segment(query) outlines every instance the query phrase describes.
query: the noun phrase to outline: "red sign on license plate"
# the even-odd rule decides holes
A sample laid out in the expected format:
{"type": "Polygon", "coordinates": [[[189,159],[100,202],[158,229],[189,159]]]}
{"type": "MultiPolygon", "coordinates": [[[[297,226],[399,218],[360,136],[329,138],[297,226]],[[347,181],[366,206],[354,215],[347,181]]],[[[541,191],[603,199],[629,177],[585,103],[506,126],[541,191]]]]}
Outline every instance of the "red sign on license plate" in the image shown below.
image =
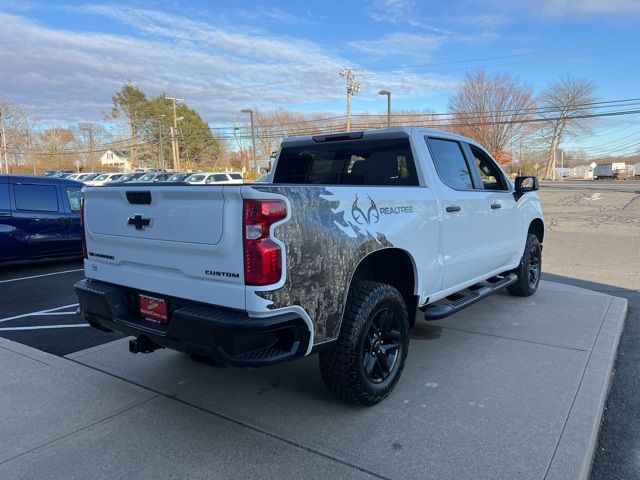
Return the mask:
{"type": "Polygon", "coordinates": [[[141,315],[148,320],[164,324],[168,323],[168,312],[167,303],[165,300],[140,294],[139,293],[140,313],[141,315]]]}

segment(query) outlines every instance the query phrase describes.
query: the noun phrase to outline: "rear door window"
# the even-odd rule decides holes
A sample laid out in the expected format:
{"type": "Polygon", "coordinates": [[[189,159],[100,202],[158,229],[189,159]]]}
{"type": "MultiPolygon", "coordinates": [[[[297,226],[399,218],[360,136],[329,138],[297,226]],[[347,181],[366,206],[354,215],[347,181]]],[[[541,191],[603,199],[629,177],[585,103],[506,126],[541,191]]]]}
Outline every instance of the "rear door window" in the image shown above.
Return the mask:
{"type": "Polygon", "coordinates": [[[76,187],[66,187],[66,193],[70,210],[73,212],[80,212],[80,205],[81,189],[76,187]]]}
{"type": "Polygon", "coordinates": [[[343,141],[320,143],[298,147],[283,147],[274,174],[273,183],[306,184],[326,184],[410,186],[419,185],[416,169],[408,138],[343,141]]]}
{"type": "Polygon", "coordinates": [[[448,186],[456,190],[470,190],[474,189],[470,168],[465,159],[461,144],[457,141],[434,138],[428,138],[427,141],[439,178],[448,186]]]}
{"type": "Polygon", "coordinates": [[[13,187],[16,207],[19,210],[42,211],[47,212],[58,212],[59,210],[57,191],[56,187],[52,185],[25,185],[17,184],[13,187]]]}

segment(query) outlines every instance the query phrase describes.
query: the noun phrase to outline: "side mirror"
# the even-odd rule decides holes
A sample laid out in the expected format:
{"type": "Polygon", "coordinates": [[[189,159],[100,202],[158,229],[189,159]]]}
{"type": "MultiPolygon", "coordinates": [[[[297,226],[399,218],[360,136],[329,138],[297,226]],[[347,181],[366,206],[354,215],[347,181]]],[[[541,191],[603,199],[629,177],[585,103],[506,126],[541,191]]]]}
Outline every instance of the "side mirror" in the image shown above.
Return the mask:
{"type": "Polygon", "coordinates": [[[515,194],[523,194],[527,192],[535,191],[539,189],[539,183],[537,177],[533,176],[520,176],[515,178],[515,194]]]}

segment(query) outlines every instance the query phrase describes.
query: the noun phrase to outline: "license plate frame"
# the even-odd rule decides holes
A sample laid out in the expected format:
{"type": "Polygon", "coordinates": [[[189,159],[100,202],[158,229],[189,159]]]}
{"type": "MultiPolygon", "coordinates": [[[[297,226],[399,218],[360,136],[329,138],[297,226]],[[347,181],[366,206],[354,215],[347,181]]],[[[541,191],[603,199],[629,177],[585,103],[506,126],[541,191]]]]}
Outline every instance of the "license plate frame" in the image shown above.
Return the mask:
{"type": "Polygon", "coordinates": [[[138,294],[138,300],[140,316],[146,320],[162,325],[167,325],[169,322],[169,305],[167,300],[143,294],[138,294]]]}

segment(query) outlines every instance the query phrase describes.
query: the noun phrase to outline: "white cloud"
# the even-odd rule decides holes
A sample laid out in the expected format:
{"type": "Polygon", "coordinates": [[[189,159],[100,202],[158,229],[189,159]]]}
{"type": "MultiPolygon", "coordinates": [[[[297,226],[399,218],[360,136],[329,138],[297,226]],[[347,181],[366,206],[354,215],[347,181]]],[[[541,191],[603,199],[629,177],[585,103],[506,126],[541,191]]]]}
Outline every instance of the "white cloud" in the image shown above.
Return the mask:
{"type": "Polygon", "coordinates": [[[635,15],[640,14],[640,0],[521,0],[521,2],[534,11],[546,16],[552,17],[579,16],[586,16],[591,17],[600,15],[611,16],[616,16],[635,15]]]}
{"type": "MultiPolygon", "coordinates": [[[[123,7],[91,6],[91,12],[128,26],[132,35],[120,35],[62,30],[46,27],[21,16],[0,13],[0,66],[0,92],[43,120],[66,122],[101,119],[101,111],[109,111],[112,96],[126,80],[132,80],[151,96],[163,91],[184,98],[210,122],[224,122],[238,115],[239,110],[246,107],[303,109],[307,106],[342,101],[344,86],[337,74],[339,67],[354,65],[345,58],[334,54],[305,39],[271,36],[241,28],[226,28],[154,11],[123,7]]],[[[379,74],[364,70],[361,97],[374,96],[382,84],[408,96],[425,96],[450,87],[450,80],[416,75],[379,74]]]]}
{"type": "Polygon", "coordinates": [[[416,19],[416,4],[414,0],[372,0],[369,11],[369,16],[376,21],[382,22],[399,23],[405,23],[418,28],[424,24],[416,19]]]}
{"type": "Polygon", "coordinates": [[[384,57],[388,56],[403,57],[418,57],[424,60],[429,58],[430,54],[438,50],[445,41],[445,37],[419,34],[405,33],[395,33],[375,39],[355,41],[348,43],[352,48],[358,51],[374,57],[384,57]]]}

